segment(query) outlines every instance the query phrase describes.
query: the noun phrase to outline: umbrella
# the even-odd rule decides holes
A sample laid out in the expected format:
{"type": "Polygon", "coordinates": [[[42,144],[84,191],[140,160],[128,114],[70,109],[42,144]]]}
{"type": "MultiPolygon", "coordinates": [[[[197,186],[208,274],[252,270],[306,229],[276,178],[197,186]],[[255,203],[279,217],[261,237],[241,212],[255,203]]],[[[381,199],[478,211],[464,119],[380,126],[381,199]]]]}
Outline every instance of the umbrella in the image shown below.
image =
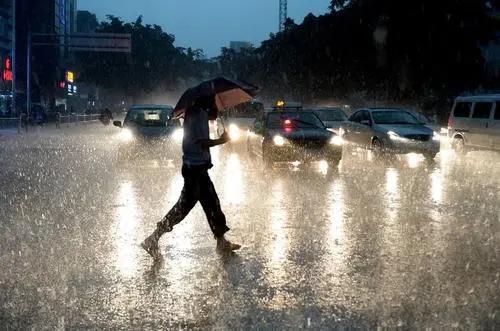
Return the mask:
{"type": "Polygon", "coordinates": [[[215,100],[215,104],[218,110],[226,109],[252,100],[257,94],[259,89],[254,85],[244,82],[221,77],[211,80],[202,82],[198,86],[188,89],[181,97],[174,110],[174,117],[181,117],[185,113],[186,109],[194,105],[197,99],[204,96],[213,96],[215,100]]]}

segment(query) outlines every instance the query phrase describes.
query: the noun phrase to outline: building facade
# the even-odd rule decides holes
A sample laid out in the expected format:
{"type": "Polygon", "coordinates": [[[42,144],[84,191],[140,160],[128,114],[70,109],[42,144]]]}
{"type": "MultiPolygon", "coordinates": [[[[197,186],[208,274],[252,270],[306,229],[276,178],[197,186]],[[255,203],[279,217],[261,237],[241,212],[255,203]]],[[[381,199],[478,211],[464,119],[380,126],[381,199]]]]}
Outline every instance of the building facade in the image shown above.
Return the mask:
{"type": "Polygon", "coordinates": [[[66,91],[57,83],[64,79],[70,57],[66,46],[67,36],[77,30],[77,0],[16,0],[16,91],[16,96],[17,113],[27,111],[27,66],[28,36],[35,34],[45,34],[53,36],[39,37],[33,37],[31,63],[32,72],[31,79],[31,102],[41,106],[48,111],[55,109],[55,99],[66,97],[66,91]],[[43,45],[37,45],[37,41],[49,44],[59,44],[59,46],[43,45]]]}
{"type": "Polygon", "coordinates": [[[12,97],[12,82],[13,78],[12,65],[12,44],[13,22],[13,0],[0,0],[0,116],[9,116],[11,111],[12,97]]]}

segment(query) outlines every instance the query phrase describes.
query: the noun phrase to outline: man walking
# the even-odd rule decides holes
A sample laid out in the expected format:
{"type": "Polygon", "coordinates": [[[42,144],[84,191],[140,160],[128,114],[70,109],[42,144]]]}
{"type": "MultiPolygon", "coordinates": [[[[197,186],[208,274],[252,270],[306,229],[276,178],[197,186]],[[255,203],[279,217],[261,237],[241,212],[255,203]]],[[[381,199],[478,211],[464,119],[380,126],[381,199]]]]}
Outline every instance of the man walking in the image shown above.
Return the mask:
{"type": "Polygon", "coordinates": [[[156,229],[141,245],[154,259],[161,256],[158,242],[164,233],[172,231],[174,226],[182,221],[199,201],[202,206],[208,220],[211,229],[217,241],[217,248],[231,251],[239,249],[240,245],[232,243],[223,237],[229,229],[226,224],[226,219],[220,205],[218,197],[213,184],[208,174],[208,170],[212,168],[210,148],[227,143],[230,137],[225,132],[219,139],[211,140],[209,136],[209,119],[217,118],[217,108],[214,103],[214,96],[204,96],[198,98],[193,106],[187,109],[184,116],[184,135],[182,144],[183,158],[182,175],[184,179],[184,185],[179,200],[161,221],[157,225],[156,229]]]}

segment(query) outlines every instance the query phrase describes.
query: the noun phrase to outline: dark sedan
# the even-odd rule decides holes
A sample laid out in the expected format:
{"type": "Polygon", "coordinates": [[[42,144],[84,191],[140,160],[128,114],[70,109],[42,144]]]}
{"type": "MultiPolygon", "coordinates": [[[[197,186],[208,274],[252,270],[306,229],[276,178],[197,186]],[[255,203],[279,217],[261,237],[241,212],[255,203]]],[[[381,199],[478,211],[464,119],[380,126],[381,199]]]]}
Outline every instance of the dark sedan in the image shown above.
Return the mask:
{"type": "Polygon", "coordinates": [[[326,161],[332,165],[337,166],[341,159],[342,155],[342,139],[334,133],[327,130],[323,123],[313,111],[281,111],[276,110],[265,112],[257,119],[249,130],[247,137],[247,148],[250,154],[262,157],[266,165],[271,165],[276,162],[293,162],[326,161]]]}

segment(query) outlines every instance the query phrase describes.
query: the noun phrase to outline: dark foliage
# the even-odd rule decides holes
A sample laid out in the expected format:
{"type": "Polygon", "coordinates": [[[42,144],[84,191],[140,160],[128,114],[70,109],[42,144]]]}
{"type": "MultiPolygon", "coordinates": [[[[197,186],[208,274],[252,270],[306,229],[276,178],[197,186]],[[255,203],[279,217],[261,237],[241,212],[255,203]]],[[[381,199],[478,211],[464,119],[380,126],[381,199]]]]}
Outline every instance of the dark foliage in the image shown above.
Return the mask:
{"type": "Polygon", "coordinates": [[[254,51],[236,54],[223,50],[220,61],[224,70],[262,85],[265,94],[279,96],[288,96],[305,101],[322,97],[344,97],[353,93],[364,93],[368,98],[385,99],[399,99],[437,95],[448,95],[478,88],[485,82],[483,59],[480,46],[485,44],[494,37],[494,20],[487,14],[488,4],[481,0],[420,0],[410,1],[388,0],[332,0],[332,13],[318,17],[308,15],[302,24],[297,25],[290,21],[284,32],[273,35],[254,51]]]}
{"type": "Polygon", "coordinates": [[[165,32],[157,25],[144,25],[140,16],[134,23],[126,23],[114,16],[108,16],[107,21],[100,24],[97,31],[109,33],[130,33],[132,37],[132,54],[104,53],[78,53],[77,61],[81,74],[80,80],[89,83],[93,83],[99,86],[123,92],[130,96],[136,96],[159,89],[166,91],[176,89],[182,80],[193,79],[201,79],[208,73],[204,72],[213,67],[205,60],[202,50],[178,48],[174,46],[175,37],[165,32]]]}

